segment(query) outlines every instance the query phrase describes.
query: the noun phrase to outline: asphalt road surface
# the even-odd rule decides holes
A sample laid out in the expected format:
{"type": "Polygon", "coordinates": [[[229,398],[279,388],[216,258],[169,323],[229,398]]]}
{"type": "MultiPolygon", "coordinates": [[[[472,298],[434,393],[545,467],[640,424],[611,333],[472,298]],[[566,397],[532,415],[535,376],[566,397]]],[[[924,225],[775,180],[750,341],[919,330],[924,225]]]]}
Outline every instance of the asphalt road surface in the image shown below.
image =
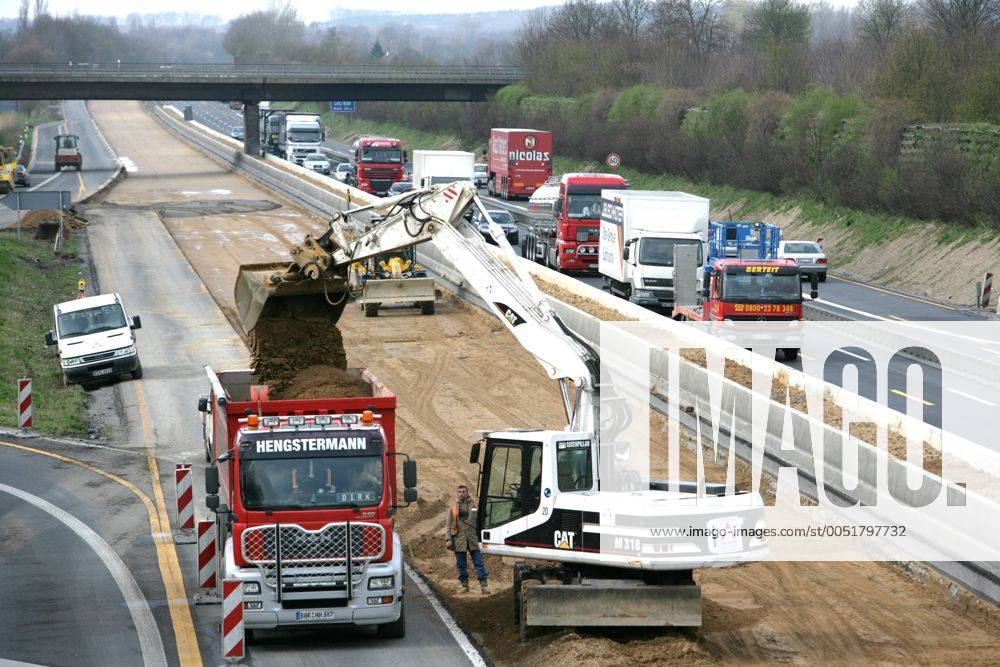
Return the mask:
{"type": "MultiPolygon", "coordinates": [[[[163,487],[169,490],[175,462],[194,463],[196,514],[206,518],[201,473],[203,466],[200,414],[196,410],[197,396],[207,391],[203,367],[236,368],[248,366],[247,353],[242,343],[154,211],[153,202],[244,198],[261,200],[274,199],[273,194],[228,171],[167,132],[135,102],[99,102],[91,107],[109,142],[119,155],[128,155],[141,178],[126,179],[109,196],[105,206],[88,211],[90,240],[102,290],[120,292],[129,310],[142,316],[143,327],[136,335],[144,370],[144,378],[99,391],[118,391],[127,427],[118,437],[126,446],[154,450],[163,487]]],[[[284,665],[326,665],[337,659],[363,665],[399,662],[436,666],[469,664],[467,657],[427,598],[411,580],[406,590],[407,636],[402,640],[380,640],[366,630],[352,627],[301,634],[285,632],[264,633],[250,649],[251,664],[284,665]]],[[[218,633],[218,607],[200,606],[193,609],[196,640],[205,662],[218,662],[221,648],[218,633]]],[[[195,587],[196,558],[194,546],[180,545],[176,547],[189,592],[195,587]]],[[[193,212],[188,222],[196,227],[211,226],[215,216],[203,217],[193,212]]]]}

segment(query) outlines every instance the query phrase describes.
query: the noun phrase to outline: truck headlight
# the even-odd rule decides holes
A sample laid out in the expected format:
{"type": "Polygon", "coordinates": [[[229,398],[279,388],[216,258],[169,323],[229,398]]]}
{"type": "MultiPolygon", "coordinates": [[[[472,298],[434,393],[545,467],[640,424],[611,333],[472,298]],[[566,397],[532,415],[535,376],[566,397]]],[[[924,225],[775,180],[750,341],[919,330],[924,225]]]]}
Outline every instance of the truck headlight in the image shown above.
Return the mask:
{"type": "Polygon", "coordinates": [[[66,367],[70,367],[79,365],[82,361],[82,357],[72,357],[70,358],[63,358],[60,360],[61,366],[66,367]]]}
{"type": "Polygon", "coordinates": [[[260,595],[261,591],[260,583],[258,582],[249,581],[243,583],[243,593],[247,595],[260,595]]]}
{"type": "Polygon", "coordinates": [[[127,347],[115,350],[114,355],[116,357],[122,357],[134,355],[136,353],[136,349],[135,344],[127,347]]]}
{"type": "Polygon", "coordinates": [[[387,576],[373,577],[369,579],[368,586],[369,590],[385,590],[394,588],[394,575],[389,575],[387,576]]]}
{"type": "Polygon", "coordinates": [[[638,298],[645,298],[650,299],[655,298],[655,294],[652,291],[639,289],[635,291],[638,298]]]}

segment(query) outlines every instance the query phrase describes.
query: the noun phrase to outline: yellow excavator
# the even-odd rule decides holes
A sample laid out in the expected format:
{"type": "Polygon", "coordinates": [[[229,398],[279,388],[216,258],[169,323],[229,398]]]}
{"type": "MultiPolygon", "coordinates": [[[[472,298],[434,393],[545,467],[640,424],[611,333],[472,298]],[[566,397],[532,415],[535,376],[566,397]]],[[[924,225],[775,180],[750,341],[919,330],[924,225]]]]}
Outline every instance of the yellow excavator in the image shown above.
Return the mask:
{"type": "Polygon", "coordinates": [[[0,146],[0,195],[7,194],[15,189],[14,177],[15,171],[18,165],[16,148],[12,147],[0,146]]]}

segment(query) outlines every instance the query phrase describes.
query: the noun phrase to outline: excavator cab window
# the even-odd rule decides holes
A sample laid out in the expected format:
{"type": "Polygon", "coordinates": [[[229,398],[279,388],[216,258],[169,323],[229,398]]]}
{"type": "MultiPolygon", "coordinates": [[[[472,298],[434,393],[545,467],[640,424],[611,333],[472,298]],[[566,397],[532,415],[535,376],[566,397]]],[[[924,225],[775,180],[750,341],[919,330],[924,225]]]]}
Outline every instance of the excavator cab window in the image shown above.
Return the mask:
{"type": "Polygon", "coordinates": [[[483,529],[488,529],[519,518],[536,510],[540,502],[541,492],[541,445],[537,443],[503,442],[487,442],[487,451],[483,474],[483,485],[480,502],[483,529]]]}
{"type": "Polygon", "coordinates": [[[592,486],[592,461],[590,445],[588,441],[567,441],[558,443],[557,448],[556,463],[559,491],[568,492],[589,490],[592,486]]]}

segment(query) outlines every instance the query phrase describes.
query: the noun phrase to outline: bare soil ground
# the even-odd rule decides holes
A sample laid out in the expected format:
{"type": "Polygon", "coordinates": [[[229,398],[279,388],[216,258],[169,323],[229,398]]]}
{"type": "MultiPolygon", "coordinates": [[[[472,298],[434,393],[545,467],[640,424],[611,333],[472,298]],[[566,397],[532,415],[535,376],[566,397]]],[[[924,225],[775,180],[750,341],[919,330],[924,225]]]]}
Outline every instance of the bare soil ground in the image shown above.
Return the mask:
{"type": "MultiPolygon", "coordinates": [[[[420,502],[399,514],[401,532],[408,555],[498,664],[613,665],[638,664],[757,664],[774,663],[980,665],[995,664],[1000,651],[1000,622],[994,608],[978,604],[926,570],[907,574],[892,566],[875,563],[765,563],[696,573],[704,593],[704,626],[697,631],[550,632],[519,645],[512,622],[511,564],[488,558],[494,595],[459,592],[451,554],[443,548],[445,510],[457,484],[475,482],[475,468],[467,463],[470,444],[478,438],[475,430],[511,427],[558,427],[564,420],[556,386],[497,321],[443,298],[434,317],[417,316],[410,310],[384,310],[378,318],[364,318],[357,306],[350,304],[339,322],[349,366],[368,366],[398,397],[397,447],[420,461],[420,502]]],[[[220,305],[231,314],[233,286],[238,264],[279,259],[291,243],[320,227],[320,221],[285,208],[263,215],[224,215],[163,220],[189,261],[220,305]]],[[[130,174],[125,194],[132,202],[162,201],[174,190],[214,187],[214,182],[232,183],[243,179],[197,162],[201,157],[172,136],[150,139],[160,126],[140,112],[121,118],[131,103],[97,103],[92,108],[105,134],[116,135],[111,124],[116,116],[159,153],[172,153],[177,161],[171,172],[145,179],[145,195],[130,174]]],[[[248,199],[266,196],[245,181],[223,188],[249,190],[248,199]]]]}

